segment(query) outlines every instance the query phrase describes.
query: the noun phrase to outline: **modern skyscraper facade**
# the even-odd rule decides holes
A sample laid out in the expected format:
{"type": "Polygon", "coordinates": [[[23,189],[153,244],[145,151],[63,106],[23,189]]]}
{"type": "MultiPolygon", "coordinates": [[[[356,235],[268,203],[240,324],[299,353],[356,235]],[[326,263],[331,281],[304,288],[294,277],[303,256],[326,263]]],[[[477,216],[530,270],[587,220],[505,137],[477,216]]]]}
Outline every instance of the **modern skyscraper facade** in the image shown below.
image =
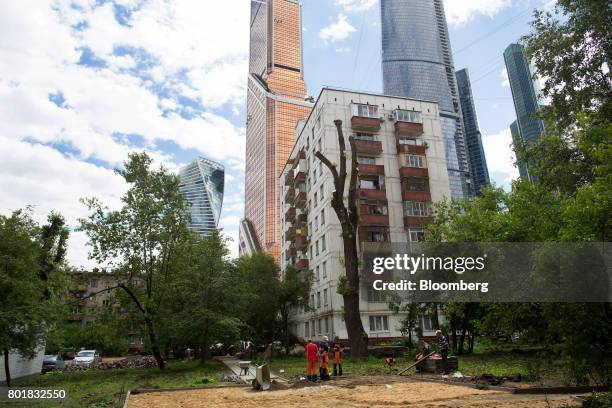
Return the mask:
{"type": "Polygon", "coordinates": [[[439,104],[442,128],[444,134],[447,168],[453,197],[470,197],[473,193],[468,160],[466,152],[461,109],[456,82],[447,26],[442,0],[381,0],[382,58],[383,88],[385,94],[435,101],[439,104]]]}
{"type": "Polygon", "coordinates": [[[467,152],[473,186],[475,194],[479,195],[482,188],[490,184],[489,174],[485,155],[482,143],[482,138],[478,123],[474,100],[468,70],[465,68],[456,72],[457,85],[460,99],[462,113],[465,130],[465,136],[467,147],[467,152]]]}
{"type": "Polygon", "coordinates": [[[180,179],[180,190],[184,195],[186,199],[190,216],[189,228],[203,236],[207,235],[217,228],[221,212],[224,192],[224,168],[221,164],[199,156],[196,160],[180,169],[179,175],[180,179]]]}
{"type": "Polygon", "coordinates": [[[296,126],[299,120],[308,117],[312,104],[307,101],[306,88],[303,78],[301,6],[297,0],[251,0],[250,47],[247,105],[245,192],[245,214],[240,226],[239,250],[241,254],[262,250],[267,251],[279,261],[280,219],[279,176],[294,145],[296,126]]]}
{"type": "MultiPolygon", "coordinates": [[[[519,44],[510,44],[504,52],[504,57],[514,104],[517,118],[516,123],[516,128],[513,133],[513,142],[515,146],[515,151],[519,151],[529,145],[538,142],[544,129],[544,125],[543,121],[538,119],[534,116],[540,106],[540,102],[538,98],[538,84],[533,78],[534,71],[528,60],[525,58],[523,46],[519,44]]],[[[532,176],[528,173],[527,166],[518,159],[520,171],[522,167],[521,177],[526,177],[533,182],[532,176]]]]}

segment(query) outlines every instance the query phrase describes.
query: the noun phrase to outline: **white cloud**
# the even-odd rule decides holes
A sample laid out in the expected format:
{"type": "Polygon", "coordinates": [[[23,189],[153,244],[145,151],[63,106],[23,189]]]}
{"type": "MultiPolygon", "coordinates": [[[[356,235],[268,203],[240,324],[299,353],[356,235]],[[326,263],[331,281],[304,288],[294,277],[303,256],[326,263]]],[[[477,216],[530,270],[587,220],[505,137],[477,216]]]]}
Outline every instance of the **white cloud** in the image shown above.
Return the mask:
{"type": "Polygon", "coordinates": [[[501,86],[504,87],[508,87],[510,86],[509,81],[508,73],[506,68],[505,68],[501,71],[500,76],[502,79],[501,86]]]}
{"type": "Polygon", "coordinates": [[[374,7],[378,2],[378,0],[336,0],[336,5],[342,7],[344,11],[349,12],[360,12],[368,10],[374,7]]]}
{"type": "Polygon", "coordinates": [[[511,181],[519,177],[518,169],[514,166],[515,156],[512,147],[512,138],[509,128],[502,130],[496,134],[484,135],[482,139],[487,163],[490,175],[498,185],[503,185],[508,186],[511,181]]]}
{"type": "Polygon", "coordinates": [[[452,26],[460,26],[470,21],[477,15],[483,15],[489,17],[493,17],[502,10],[511,6],[511,0],[451,0],[445,2],[444,5],[448,24],[452,26]]]}
{"type": "Polygon", "coordinates": [[[321,29],[319,33],[320,38],[326,41],[334,42],[343,40],[347,38],[352,33],[357,30],[350,24],[346,15],[340,13],[337,18],[337,21],[321,29]]]}
{"type": "Polygon", "coordinates": [[[351,47],[349,46],[345,46],[347,47],[339,47],[335,49],[336,52],[341,53],[347,53],[351,51],[351,47]]]}

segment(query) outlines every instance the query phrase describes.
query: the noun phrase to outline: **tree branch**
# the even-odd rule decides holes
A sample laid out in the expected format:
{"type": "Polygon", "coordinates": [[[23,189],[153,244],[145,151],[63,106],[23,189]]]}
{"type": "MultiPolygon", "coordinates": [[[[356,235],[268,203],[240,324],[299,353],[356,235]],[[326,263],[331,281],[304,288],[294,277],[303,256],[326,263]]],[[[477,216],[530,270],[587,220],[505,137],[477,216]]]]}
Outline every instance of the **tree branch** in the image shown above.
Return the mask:
{"type": "Polygon", "coordinates": [[[67,305],[72,305],[77,304],[83,301],[93,297],[101,293],[110,291],[116,289],[120,287],[120,285],[119,285],[111,287],[93,293],[87,296],[71,302],[68,302],[67,305]]]}
{"type": "Polygon", "coordinates": [[[146,311],[133,292],[124,284],[119,284],[118,287],[124,290],[132,299],[135,303],[139,310],[145,315],[147,314],[146,311]]]}

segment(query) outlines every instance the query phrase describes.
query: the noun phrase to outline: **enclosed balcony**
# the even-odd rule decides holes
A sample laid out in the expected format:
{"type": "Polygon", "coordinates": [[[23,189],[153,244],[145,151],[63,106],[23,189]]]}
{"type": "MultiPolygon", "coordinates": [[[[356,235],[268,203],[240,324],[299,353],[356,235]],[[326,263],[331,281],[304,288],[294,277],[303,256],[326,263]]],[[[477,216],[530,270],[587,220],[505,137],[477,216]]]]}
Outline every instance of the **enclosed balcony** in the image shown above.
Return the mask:
{"type": "Polygon", "coordinates": [[[301,228],[301,227],[306,225],[307,221],[307,215],[304,211],[296,216],[296,220],[295,225],[297,228],[301,228]]]}
{"type": "Polygon", "coordinates": [[[400,172],[400,176],[403,177],[409,177],[428,178],[428,169],[426,168],[419,168],[402,166],[399,170],[400,172]]]}
{"type": "Polygon", "coordinates": [[[300,191],[296,196],[294,201],[294,205],[296,208],[303,209],[306,203],[307,197],[306,192],[304,191],[300,191]]]}
{"type": "Polygon", "coordinates": [[[307,236],[303,235],[297,235],[295,241],[295,248],[299,251],[304,252],[307,250],[308,246],[308,241],[309,243],[307,236]]]}
{"type": "Polygon", "coordinates": [[[362,163],[358,164],[358,168],[359,174],[368,175],[380,175],[384,176],[385,172],[384,169],[384,165],[366,164],[360,164],[362,163]]]}
{"type": "Polygon", "coordinates": [[[364,225],[389,226],[389,218],[388,214],[383,215],[377,214],[362,214],[359,218],[359,224],[364,225]]]}
{"type": "Polygon", "coordinates": [[[296,215],[296,211],[295,207],[291,207],[286,211],[285,216],[285,220],[289,222],[294,223],[296,215]]]}
{"type": "Polygon", "coordinates": [[[297,251],[296,246],[292,244],[287,249],[285,255],[286,255],[286,259],[289,259],[294,257],[297,256],[297,251]]]}
{"type": "Polygon", "coordinates": [[[289,204],[293,202],[295,198],[295,190],[293,187],[289,187],[285,193],[284,199],[285,203],[289,203],[289,204]]]}
{"type": "Polygon", "coordinates": [[[405,201],[431,201],[431,193],[428,191],[412,191],[406,190],[402,188],[402,200],[405,201]]]}
{"type": "Polygon", "coordinates": [[[425,155],[427,147],[426,143],[419,139],[400,139],[397,144],[397,150],[399,154],[405,153],[414,154],[418,154],[425,155]],[[409,144],[404,142],[409,140],[415,143],[415,144],[409,144]],[[416,143],[421,143],[417,145],[416,143]]]}
{"type": "Polygon", "coordinates": [[[287,172],[285,176],[285,186],[293,186],[294,182],[293,171],[292,172],[291,170],[287,172]]]}
{"type": "Polygon", "coordinates": [[[298,186],[301,183],[305,183],[306,179],[306,172],[302,170],[298,170],[297,172],[296,170],[294,181],[294,186],[298,186]]]}
{"type": "Polygon", "coordinates": [[[418,136],[423,134],[423,130],[422,117],[421,112],[406,110],[398,109],[394,111],[395,121],[395,128],[397,136],[418,136]]]}
{"type": "Polygon", "coordinates": [[[432,221],[432,217],[407,216],[404,216],[404,225],[406,228],[417,227],[422,227],[428,223],[432,221]]]}
{"type": "Polygon", "coordinates": [[[296,228],[293,226],[289,227],[288,227],[285,234],[286,240],[291,241],[293,241],[295,237],[296,232],[296,228]]]}
{"type": "Polygon", "coordinates": [[[304,258],[300,259],[298,259],[296,263],[296,270],[299,271],[307,271],[309,267],[309,264],[308,259],[304,258]]]}
{"type": "Polygon", "coordinates": [[[373,155],[378,155],[382,153],[382,144],[380,141],[372,140],[364,140],[355,138],[353,139],[357,153],[373,155]]]}
{"type": "Polygon", "coordinates": [[[359,242],[389,242],[390,238],[389,227],[383,226],[365,226],[361,227],[358,227],[358,232],[359,242]]]}
{"type": "Polygon", "coordinates": [[[376,132],[380,130],[381,124],[378,111],[378,106],[363,104],[353,104],[351,107],[352,109],[351,126],[353,130],[362,131],[371,131],[376,132]]]}

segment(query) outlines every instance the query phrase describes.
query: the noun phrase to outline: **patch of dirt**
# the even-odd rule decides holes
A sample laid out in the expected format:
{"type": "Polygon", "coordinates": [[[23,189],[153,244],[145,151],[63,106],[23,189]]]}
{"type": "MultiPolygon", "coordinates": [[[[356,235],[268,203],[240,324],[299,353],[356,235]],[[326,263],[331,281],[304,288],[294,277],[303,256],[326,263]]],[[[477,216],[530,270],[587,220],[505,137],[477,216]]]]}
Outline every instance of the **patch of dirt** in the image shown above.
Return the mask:
{"type": "Polygon", "coordinates": [[[304,382],[294,383],[290,389],[269,392],[259,392],[246,388],[217,388],[183,391],[146,393],[130,396],[128,408],[162,407],[180,407],[184,408],[207,407],[242,407],[247,408],[276,407],[286,407],[290,408],[332,406],[339,408],[346,407],[448,407],[466,408],[471,407],[527,408],[567,406],[573,402],[569,396],[516,395],[501,391],[480,390],[462,386],[413,381],[399,377],[395,382],[390,377],[375,376],[344,378],[315,384],[304,382]]]}

